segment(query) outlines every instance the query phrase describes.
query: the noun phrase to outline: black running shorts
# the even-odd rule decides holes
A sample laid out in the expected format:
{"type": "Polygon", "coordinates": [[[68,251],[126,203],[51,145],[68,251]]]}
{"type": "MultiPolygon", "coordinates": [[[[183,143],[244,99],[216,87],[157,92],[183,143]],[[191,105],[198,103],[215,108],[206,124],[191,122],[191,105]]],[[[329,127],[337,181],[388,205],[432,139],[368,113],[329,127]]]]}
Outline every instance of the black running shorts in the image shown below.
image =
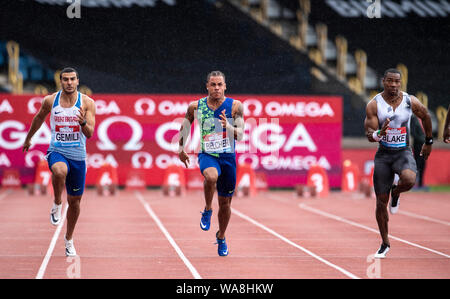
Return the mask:
{"type": "Polygon", "coordinates": [[[404,169],[409,169],[417,173],[417,169],[415,160],[412,153],[411,148],[407,147],[403,149],[394,151],[385,149],[380,147],[375,155],[374,164],[373,182],[376,195],[389,194],[394,179],[394,175],[396,172],[399,176],[404,169]]]}

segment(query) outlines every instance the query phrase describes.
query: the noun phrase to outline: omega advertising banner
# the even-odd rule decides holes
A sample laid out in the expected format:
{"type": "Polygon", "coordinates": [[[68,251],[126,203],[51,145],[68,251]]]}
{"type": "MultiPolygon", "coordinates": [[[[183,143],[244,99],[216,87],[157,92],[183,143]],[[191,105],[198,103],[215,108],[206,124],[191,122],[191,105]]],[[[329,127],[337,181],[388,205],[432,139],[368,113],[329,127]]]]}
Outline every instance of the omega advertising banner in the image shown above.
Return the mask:
{"type": "MultiPolygon", "coordinates": [[[[247,163],[257,172],[264,172],[269,187],[289,187],[306,183],[307,171],[311,165],[318,164],[327,170],[331,187],[340,187],[341,180],[342,98],[329,96],[277,95],[226,95],[242,102],[244,107],[245,128],[243,140],[236,143],[237,164],[247,163]]],[[[178,159],[178,133],[189,103],[205,95],[180,94],[93,94],[96,105],[96,124],[94,136],[87,140],[87,185],[95,185],[99,169],[103,164],[108,163],[117,168],[119,185],[123,185],[134,174],[148,186],[158,186],[162,185],[165,169],[172,164],[184,166],[178,159]]],[[[31,95],[20,95],[0,94],[0,175],[7,169],[19,169],[22,184],[33,183],[37,162],[45,156],[51,137],[49,117],[32,139],[32,146],[27,154],[22,152],[22,146],[32,120],[40,107],[43,97],[31,95]]],[[[191,135],[187,142],[186,151],[190,155],[191,165],[186,171],[188,181],[190,174],[199,173],[197,158],[200,136],[198,125],[196,120],[191,129],[191,135]]]]}

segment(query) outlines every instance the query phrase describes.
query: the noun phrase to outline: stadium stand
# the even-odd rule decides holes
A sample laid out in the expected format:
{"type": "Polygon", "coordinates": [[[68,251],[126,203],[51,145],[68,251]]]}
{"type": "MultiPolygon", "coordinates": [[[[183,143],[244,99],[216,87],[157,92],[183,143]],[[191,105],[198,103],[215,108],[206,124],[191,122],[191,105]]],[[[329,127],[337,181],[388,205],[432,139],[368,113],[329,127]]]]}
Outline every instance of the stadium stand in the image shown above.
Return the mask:
{"type": "MultiPolygon", "coordinates": [[[[310,52],[320,50],[319,37],[321,28],[325,28],[326,42],[324,48],[326,69],[339,76],[336,52],[344,42],[347,53],[347,62],[344,77],[351,89],[364,96],[366,102],[382,89],[381,80],[384,71],[391,67],[397,67],[405,73],[405,88],[408,93],[415,95],[428,107],[432,115],[435,130],[437,126],[436,114],[442,122],[442,109],[446,109],[449,101],[450,87],[442,81],[442,74],[446,74],[450,59],[447,54],[450,49],[450,41],[448,37],[450,30],[449,16],[450,12],[450,4],[447,0],[435,1],[384,0],[380,1],[351,0],[301,0],[297,1],[281,0],[257,0],[238,1],[234,3],[249,5],[250,10],[266,9],[270,24],[277,22],[293,29],[300,21],[302,17],[295,17],[296,12],[306,12],[308,25],[306,32],[305,50],[310,52]],[[360,70],[358,66],[358,61],[363,61],[366,65],[360,70]],[[279,22],[280,17],[290,22],[279,22]],[[374,9],[377,4],[379,14],[374,9]],[[363,76],[357,73],[362,70],[363,76]]],[[[299,30],[285,30],[297,34],[299,30]]]]}
{"type": "Polygon", "coordinates": [[[204,91],[203,81],[206,73],[213,69],[220,69],[228,75],[229,94],[338,94],[344,96],[344,136],[359,136],[363,135],[362,126],[353,125],[363,121],[365,104],[368,98],[380,89],[380,79],[384,69],[403,63],[408,69],[408,92],[415,94],[422,90],[430,99],[428,107],[432,110],[448,102],[449,87],[445,84],[436,84],[444,66],[449,64],[446,54],[449,44],[444,34],[449,28],[446,16],[446,1],[428,1],[424,4],[408,7],[405,1],[386,1],[392,8],[395,2],[402,18],[388,17],[380,20],[369,18],[363,14],[369,4],[364,1],[242,0],[100,1],[84,1],[80,18],[68,18],[68,5],[65,1],[27,0],[3,2],[1,12],[0,41],[15,40],[21,45],[20,67],[25,81],[53,80],[53,71],[66,65],[76,65],[83,82],[89,82],[89,87],[97,93],[200,93],[204,91]],[[299,20],[306,17],[301,12],[307,11],[304,46],[294,38],[300,31],[299,20]],[[345,70],[339,70],[340,51],[344,48],[349,52],[344,58],[345,70]],[[416,50],[406,52],[405,47],[413,39],[416,50]],[[420,7],[429,15],[422,17],[416,7],[420,7]],[[418,52],[430,54],[420,59],[414,54],[418,52]],[[383,32],[389,32],[389,38],[383,39],[383,32]],[[389,48],[389,55],[385,55],[385,48],[389,48]],[[435,7],[443,8],[440,12],[435,7]],[[354,14],[349,16],[345,12],[354,14]]]}
{"type": "MultiPolygon", "coordinates": [[[[4,40],[12,39],[18,42],[22,49],[40,61],[45,61],[48,68],[57,69],[64,65],[76,65],[83,82],[89,82],[89,87],[97,93],[200,93],[204,91],[203,81],[206,73],[213,69],[220,69],[228,75],[229,94],[340,94],[344,96],[344,113],[353,121],[362,122],[360,100],[355,99],[355,94],[339,81],[321,70],[320,65],[313,68],[319,77],[310,74],[314,64],[306,53],[300,52],[266,28],[226,1],[197,0],[153,1],[154,5],[121,7],[99,7],[83,6],[80,19],[69,19],[66,14],[67,4],[57,5],[58,1],[39,1],[30,0],[8,2],[0,13],[4,25],[0,29],[0,38],[4,40]],[[36,18],[31,16],[53,16],[36,18]]],[[[363,129],[344,124],[344,135],[360,135],[363,129]]],[[[38,70],[28,71],[25,78],[38,76],[38,70]]]]}
{"type": "Polygon", "coordinates": [[[6,42],[0,40],[0,69],[6,69],[7,63],[7,57],[6,46],[6,42]]]}
{"type": "MultiPolygon", "coordinates": [[[[428,107],[432,117],[434,136],[442,124],[448,102],[449,84],[440,84],[442,76],[450,62],[447,54],[450,49],[450,41],[448,37],[450,26],[448,19],[450,12],[450,3],[446,0],[439,1],[381,0],[313,0],[300,0],[296,1],[284,0],[229,0],[237,6],[243,7],[256,19],[264,19],[262,23],[278,30],[280,37],[287,39],[301,51],[308,53],[312,60],[324,67],[325,72],[338,78],[367,102],[377,93],[382,90],[381,79],[384,71],[391,67],[397,67],[405,74],[403,87],[407,92],[416,96],[428,107]],[[340,59],[346,63],[339,63],[340,59]]],[[[356,105],[356,99],[351,104],[356,105]]]]}
{"type": "Polygon", "coordinates": [[[284,93],[309,93],[309,60],[297,53],[288,45],[279,44],[277,37],[265,33],[257,24],[239,19],[222,11],[206,1],[189,1],[177,0],[173,6],[159,0],[154,7],[138,7],[140,6],[99,8],[83,7],[81,19],[71,19],[66,17],[66,6],[42,4],[35,1],[13,2],[6,4],[7,9],[2,11],[2,18],[8,26],[2,27],[0,34],[3,39],[14,39],[25,49],[32,52],[33,56],[46,61],[55,69],[65,65],[77,65],[81,76],[95,92],[173,93],[184,92],[204,92],[203,82],[206,73],[212,69],[220,69],[229,74],[229,83],[233,88],[232,92],[255,92],[266,93],[278,90],[284,93]],[[23,15],[56,16],[51,18],[32,18],[33,26],[16,20],[23,19],[23,15]]]}
{"type": "Polygon", "coordinates": [[[368,18],[366,14],[368,4],[363,1],[320,1],[313,1],[310,18],[312,24],[322,22],[328,24],[328,32],[331,40],[338,35],[343,35],[347,38],[350,52],[354,52],[358,48],[363,49],[368,55],[368,64],[377,72],[377,80],[379,83],[382,73],[388,68],[402,63],[408,68],[408,80],[407,91],[412,94],[416,94],[421,91],[425,92],[429,98],[429,109],[434,110],[440,105],[448,106],[450,90],[449,84],[442,84],[442,74],[446,73],[450,62],[449,52],[450,48],[450,41],[448,37],[450,30],[450,3],[446,1],[381,1],[381,18],[368,18]]]}
{"type": "Polygon", "coordinates": [[[4,41],[0,40],[0,92],[7,92],[19,93],[26,92],[34,92],[34,88],[39,85],[45,88],[43,84],[48,85],[53,85],[54,77],[54,70],[47,67],[42,62],[38,60],[26,51],[21,51],[19,44],[14,41],[4,41]],[[27,87],[24,91],[24,81],[27,87]],[[11,72],[15,73],[13,77],[11,72]],[[14,79],[8,78],[12,76],[14,79]],[[17,69],[15,66],[17,63],[17,69]]]}

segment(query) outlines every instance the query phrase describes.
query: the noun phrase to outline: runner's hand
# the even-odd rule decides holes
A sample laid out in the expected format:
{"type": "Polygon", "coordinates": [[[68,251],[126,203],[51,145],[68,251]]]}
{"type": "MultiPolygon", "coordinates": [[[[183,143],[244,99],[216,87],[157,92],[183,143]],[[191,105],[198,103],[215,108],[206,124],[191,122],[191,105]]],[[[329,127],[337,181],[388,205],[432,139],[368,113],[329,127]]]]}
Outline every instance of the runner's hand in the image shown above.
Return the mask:
{"type": "Polygon", "coordinates": [[[424,159],[427,160],[427,159],[431,152],[432,148],[432,146],[430,145],[423,144],[420,154],[421,157],[422,155],[424,159]]]}
{"type": "Polygon", "coordinates": [[[227,128],[228,124],[227,118],[225,112],[227,110],[223,109],[225,110],[222,110],[220,115],[219,118],[220,116],[220,121],[222,125],[223,128],[227,128]]]}
{"type": "Polygon", "coordinates": [[[26,139],[24,142],[22,151],[28,152],[29,149],[31,145],[31,142],[30,141],[26,139]]]}
{"type": "Polygon", "coordinates": [[[190,161],[189,157],[185,151],[183,150],[179,152],[179,157],[182,162],[183,162],[187,169],[189,167],[190,161]]]}
{"type": "Polygon", "coordinates": [[[379,134],[381,136],[385,136],[387,133],[386,132],[389,127],[390,120],[388,117],[385,122],[384,122],[379,134]]]}
{"type": "Polygon", "coordinates": [[[86,111],[84,111],[83,107],[80,107],[79,114],[77,114],[79,124],[81,125],[86,119],[86,117],[85,119],[86,111]]]}
{"type": "Polygon", "coordinates": [[[450,143],[450,129],[448,125],[444,130],[443,137],[444,144],[445,143],[450,143]]]}

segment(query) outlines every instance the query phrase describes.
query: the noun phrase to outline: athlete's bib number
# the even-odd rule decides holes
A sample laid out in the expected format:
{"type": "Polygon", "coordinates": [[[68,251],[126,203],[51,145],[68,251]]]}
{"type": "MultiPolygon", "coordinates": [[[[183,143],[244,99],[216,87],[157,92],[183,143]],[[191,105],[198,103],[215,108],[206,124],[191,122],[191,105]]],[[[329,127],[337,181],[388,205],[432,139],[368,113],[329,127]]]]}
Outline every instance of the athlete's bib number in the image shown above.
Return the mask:
{"type": "Polygon", "coordinates": [[[383,136],[381,142],[384,146],[389,147],[406,147],[406,142],[407,134],[406,127],[403,127],[399,128],[388,128],[386,132],[386,136],[383,136]]]}
{"type": "Polygon", "coordinates": [[[229,138],[227,138],[225,133],[215,133],[204,136],[204,148],[206,153],[218,153],[231,152],[231,147],[230,143],[229,138]]]}
{"type": "Polygon", "coordinates": [[[76,125],[72,125],[62,126],[57,125],[56,127],[55,125],[55,139],[54,146],[59,147],[75,147],[80,146],[81,142],[81,137],[80,126],[76,125]]]}

